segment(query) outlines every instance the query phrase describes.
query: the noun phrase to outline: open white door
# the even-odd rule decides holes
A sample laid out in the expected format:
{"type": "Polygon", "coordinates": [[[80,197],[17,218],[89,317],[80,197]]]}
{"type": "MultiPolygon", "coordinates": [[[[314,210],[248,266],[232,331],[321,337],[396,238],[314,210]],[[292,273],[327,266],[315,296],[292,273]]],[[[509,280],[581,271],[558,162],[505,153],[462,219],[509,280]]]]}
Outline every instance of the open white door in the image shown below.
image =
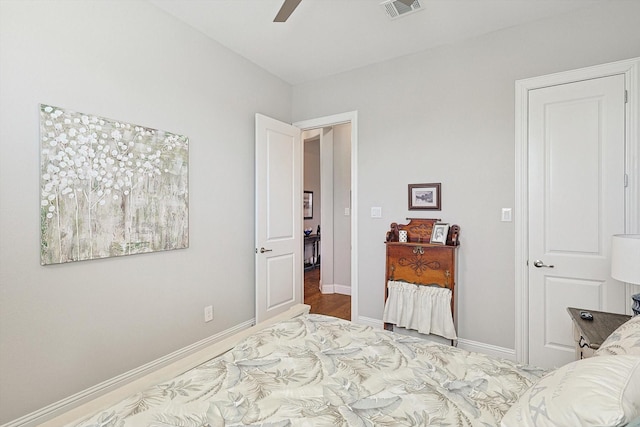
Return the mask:
{"type": "Polygon", "coordinates": [[[293,126],[262,115],[256,114],[256,249],[255,259],[256,273],[256,322],[260,322],[285,311],[293,305],[301,303],[303,298],[302,209],[303,152],[299,129],[293,126]]]}

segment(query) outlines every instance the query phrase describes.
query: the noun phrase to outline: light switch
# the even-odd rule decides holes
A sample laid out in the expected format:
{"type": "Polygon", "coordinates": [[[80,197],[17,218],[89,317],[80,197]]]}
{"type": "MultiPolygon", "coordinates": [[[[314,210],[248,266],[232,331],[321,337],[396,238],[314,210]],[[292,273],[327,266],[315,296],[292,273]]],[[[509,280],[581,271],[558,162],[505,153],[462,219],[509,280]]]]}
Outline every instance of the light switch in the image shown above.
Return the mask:
{"type": "Polygon", "coordinates": [[[350,208],[346,207],[348,208],[344,208],[344,216],[349,216],[350,214],[350,208]]]}
{"type": "Polygon", "coordinates": [[[512,220],[512,209],[510,208],[502,208],[501,219],[502,222],[511,222],[512,220]]]}
{"type": "Polygon", "coordinates": [[[382,211],[381,207],[371,207],[371,218],[382,218],[382,211]]]}

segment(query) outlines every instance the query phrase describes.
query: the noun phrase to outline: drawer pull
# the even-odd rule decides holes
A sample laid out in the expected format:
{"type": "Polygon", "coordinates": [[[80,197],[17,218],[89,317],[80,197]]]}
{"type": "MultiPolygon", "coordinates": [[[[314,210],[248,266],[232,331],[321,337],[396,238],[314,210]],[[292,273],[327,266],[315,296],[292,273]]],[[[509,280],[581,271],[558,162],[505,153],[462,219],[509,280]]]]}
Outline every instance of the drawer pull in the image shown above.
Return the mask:
{"type": "Polygon", "coordinates": [[[583,336],[581,336],[579,342],[579,347],[582,348],[589,347],[589,345],[586,341],[583,336]]]}
{"type": "Polygon", "coordinates": [[[422,255],[424,254],[424,250],[423,247],[419,246],[415,246],[417,247],[414,247],[413,252],[414,254],[418,254],[422,255]]]}

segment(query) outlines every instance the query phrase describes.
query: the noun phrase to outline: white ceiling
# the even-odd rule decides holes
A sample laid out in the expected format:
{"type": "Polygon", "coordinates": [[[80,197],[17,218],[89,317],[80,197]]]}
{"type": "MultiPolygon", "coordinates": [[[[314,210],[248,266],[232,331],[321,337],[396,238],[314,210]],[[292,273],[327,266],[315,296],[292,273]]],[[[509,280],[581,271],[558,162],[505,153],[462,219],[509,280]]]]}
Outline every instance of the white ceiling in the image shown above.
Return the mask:
{"type": "Polygon", "coordinates": [[[154,4],[235,52],[293,85],[435,47],[479,36],[487,33],[615,0],[421,0],[424,10],[393,20],[388,18],[380,5],[380,0],[303,0],[285,24],[272,22],[283,0],[149,0],[154,4]]]}

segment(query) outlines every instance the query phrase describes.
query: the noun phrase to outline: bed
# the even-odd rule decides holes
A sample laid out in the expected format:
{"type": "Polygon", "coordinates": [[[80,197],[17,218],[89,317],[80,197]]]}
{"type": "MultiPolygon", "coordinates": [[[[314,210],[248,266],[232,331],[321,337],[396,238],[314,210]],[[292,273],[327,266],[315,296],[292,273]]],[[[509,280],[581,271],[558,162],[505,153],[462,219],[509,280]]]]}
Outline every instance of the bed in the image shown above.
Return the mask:
{"type": "MultiPolygon", "coordinates": [[[[630,425],[640,413],[640,316],[620,327],[602,347],[600,355],[573,363],[547,373],[540,369],[374,328],[327,316],[296,312],[294,316],[247,332],[229,349],[189,368],[181,364],[163,372],[165,376],[173,370],[174,375],[163,380],[156,376],[143,387],[139,384],[101,399],[45,424],[90,427],[171,426],[449,426],[619,426],[630,425]]],[[[191,361],[210,356],[212,350],[207,350],[191,361]]]]}

